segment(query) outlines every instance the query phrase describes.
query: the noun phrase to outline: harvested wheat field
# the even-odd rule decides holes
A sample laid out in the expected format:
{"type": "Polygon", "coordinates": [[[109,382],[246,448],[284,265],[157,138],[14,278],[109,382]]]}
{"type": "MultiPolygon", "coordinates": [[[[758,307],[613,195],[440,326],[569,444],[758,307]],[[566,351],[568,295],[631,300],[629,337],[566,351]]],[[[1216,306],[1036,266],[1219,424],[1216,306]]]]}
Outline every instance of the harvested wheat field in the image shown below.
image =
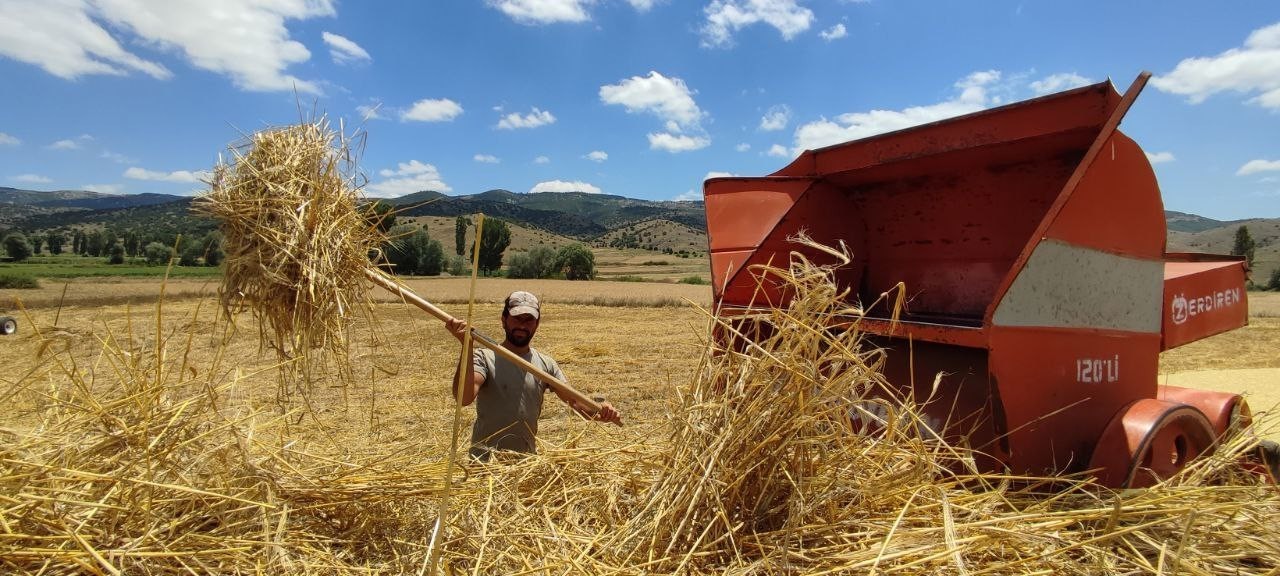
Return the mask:
{"type": "Polygon", "coordinates": [[[1099,486],[1088,476],[1035,478],[983,471],[979,452],[938,438],[909,399],[896,397],[879,371],[884,357],[855,329],[828,331],[831,316],[852,313],[834,284],[834,268],[799,259],[761,273],[788,285],[793,301],[767,314],[768,335],[713,351],[706,288],[670,284],[550,283],[479,282],[474,300],[463,281],[415,281],[412,287],[447,310],[376,294],[367,280],[411,298],[368,259],[379,240],[352,203],[346,142],[319,123],[257,133],[232,151],[236,164],[220,167],[200,208],[222,219],[227,235],[227,272],[217,295],[196,286],[155,286],[155,297],[76,303],[49,288],[25,301],[21,335],[5,339],[0,391],[8,405],[0,429],[0,569],[21,574],[832,574],[836,573],[951,574],[1270,574],[1280,570],[1280,490],[1239,463],[1259,442],[1248,432],[1225,439],[1213,453],[1149,489],[1117,491],[1099,486]],[[480,464],[460,455],[473,410],[458,410],[449,390],[461,346],[431,315],[465,317],[482,333],[497,334],[501,297],[516,286],[541,292],[545,302],[536,345],[554,356],[577,388],[607,395],[627,422],[622,428],[588,422],[556,401],[541,416],[538,455],[480,464]],[[870,402],[884,409],[877,428],[854,430],[849,408],[870,402]]]}
{"type": "MultiPolygon", "coordinates": [[[[875,378],[855,340],[820,343],[807,340],[767,342],[762,354],[729,362],[702,355],[708,316],[693,306],[608,306],[574,303],[580,284],[539,285],[547,303],[537,343],[559,360],[574,386],[607,394],[628,421],[624,428],[589,424],[556,402],[543,415],[540,456],[481,468],[459,465],[443,530],[435,533],[454,418],[447,388],[459,347],[438,322],[406,304],[378,300],[376,329],[351,344],[353,382],[329,379],[305,392],[284,387],[275,353],[260,347],[257,328],[246,313],[228,320],[215,299],[185,295],[157,304],[157,297],[120,305],[28,307],[20,336],[2,343],[6,357],[3,492],[0,562],[11,573],[417,573],[428,568],[433,532],[440,567],[452,573],[1144,573],[1272,573],[1280,556],[1274,518],[1280,510],[1274,489],[1242,478],[1229,457],[1213,458],[1189,475],[1152,490],[1118,493],[1070,482],[1048,489],[1016,479],[948,472],[968,462],[963,452],[908,433],[871,442],[840,432],[830,406],[875,378]],[[787,391],[805,379],[803,365],[837,358],[848,372],[807,400],[787,391]],[[739,387],[715,394],[707,386],[731,375],[739,387]]],[[[480,331],[497,334],[500,305],[481,297],[474,320],[480,331]]],[[[489,279],[479,291],[503,294],[509,286],[489,279]]],[[[456,299],[424,280],[422,294],[456,299]]],[[[460,424],[464,439],[473,412],[467,409],[460,424]]],[[[815,319],[798,313],[798,329],[815,319]]],[[[444,305],[461,316],[466,305],[444,305]]],[[[1253,318],[1255,328],[1276,319],[1253,318]]]]}

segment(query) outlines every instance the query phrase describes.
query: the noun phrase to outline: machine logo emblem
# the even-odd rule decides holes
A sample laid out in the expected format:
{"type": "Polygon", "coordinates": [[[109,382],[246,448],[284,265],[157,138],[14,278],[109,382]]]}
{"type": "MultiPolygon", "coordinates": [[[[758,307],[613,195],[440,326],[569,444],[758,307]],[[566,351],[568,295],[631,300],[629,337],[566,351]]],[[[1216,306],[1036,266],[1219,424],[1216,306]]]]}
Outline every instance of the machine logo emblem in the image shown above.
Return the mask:
{"type": "Polygon", "coordinates": [[[1208,292],[1201,296],[1194,296],[1188,299],[1182,292],[1172,297],[1171,308],[1171,319],[1175,325],[1180,325],[1199,315],[1207,313],[1217,313],[1231,308],[1244,301],[1241,289],[1237,288],[1208,292]]]}
{"type": "Polygon", "coordinates": [[[1188,318],[1188,307],[1186,297],[1182,294],[1178,294],[1172,299],[1171,316],[1174,323],[1179,325],[1185,323],[1188,318]]]}

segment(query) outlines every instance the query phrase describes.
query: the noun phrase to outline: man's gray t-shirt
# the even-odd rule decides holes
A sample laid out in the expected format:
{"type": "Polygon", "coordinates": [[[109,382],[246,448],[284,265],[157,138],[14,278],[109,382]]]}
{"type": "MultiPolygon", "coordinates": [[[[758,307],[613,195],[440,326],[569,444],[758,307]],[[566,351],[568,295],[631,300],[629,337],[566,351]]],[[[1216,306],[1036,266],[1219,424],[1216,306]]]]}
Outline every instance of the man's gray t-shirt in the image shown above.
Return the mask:
{"type": "MultiPolygon", "coordinates": [[[[535,437],[547,385],[517,365],[488,349],[479,348],[474,351],[473,362],[475,373],[485,377],[475,399],[477,416],[472,433],[472,456],[483,459],[491,449],[531,453],[535,451],[535,437]]],[[[567,380],[553,359],[531,348],[522,358],[563,382],[567,380]]]]}

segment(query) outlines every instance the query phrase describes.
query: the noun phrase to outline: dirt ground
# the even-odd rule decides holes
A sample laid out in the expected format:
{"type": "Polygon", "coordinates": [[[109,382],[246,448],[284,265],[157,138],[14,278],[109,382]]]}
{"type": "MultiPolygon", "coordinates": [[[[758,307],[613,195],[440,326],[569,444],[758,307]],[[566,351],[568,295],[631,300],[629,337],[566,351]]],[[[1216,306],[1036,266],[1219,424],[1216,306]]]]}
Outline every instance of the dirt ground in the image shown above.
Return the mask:
{"type": "MultiPolygon", "coordinates": [[[[473,323],[485,334],[500,335],[500,299],[515,288],[531,289],[543,295],[545,315],[535,345],[558,360],[572,384],[588,393],[603,392],[621,410],[628,425],[621,428],[584,423],[557,401],[550,404],[542,423],[545,441],[561,444],[584,432],[615,436],[620,445],[660,440],[679,385],[695,374],[709,320],[703,311],[686,303],[708,304],[710,287],[673,284],[616,282],[515,281],[483,278],[478,287],[473,323]]],[[[359,448],[389,452],[422,448],[421,442],[447,447],[453,414],[448,388],[458,357],[458,346],[438,321],[383,294],[377,307],[376,339],[362,338],[352,346],[350,357],[356,381],[345,386],[330,380],[311,391],[299,431],[305,442],[345,449],[359,448]]],[[[72,348],[87,366],[100,367],[102,342],[131,342],[150,349],[155,343],[157,282],[130,280],[107,283],[94,280],[58,285],[50,284],[36,291],[0,291],[0,309],[19,317],[21,325],[18,335],[0,338],[1,392],[43,376],[35,361],[37,341],[31,325],[72,348]],[[27,312],[18,313],[13,298],[20,297],[27,312]]],[[[275,355],[259,345],[257,325],[246,315],[239,315],[232,331],[217,322],[216,285],[192,280],[167,283],[160,324],[169,358],[184,357],[194,380],[222,383],[234,382],[235,393],[252,397],[264,407],[276,402],[279,390],[275,355]]],[[[1161,375],[1168,383],[1247,393],[1255,411],[1270,411],[1280,403],[1280,293],[1250,293],[1250,326],[1169,351],[1161,359],[1161,375]]],[[[412,280],[410,286],[455,316],[467,317],[467,283],[464,279],[412,280]]],[[[463,410],[463,441],[473,410],[463,410]]],[[[1280,439],[1273,426],[1266,435],[1280,439]]]]}

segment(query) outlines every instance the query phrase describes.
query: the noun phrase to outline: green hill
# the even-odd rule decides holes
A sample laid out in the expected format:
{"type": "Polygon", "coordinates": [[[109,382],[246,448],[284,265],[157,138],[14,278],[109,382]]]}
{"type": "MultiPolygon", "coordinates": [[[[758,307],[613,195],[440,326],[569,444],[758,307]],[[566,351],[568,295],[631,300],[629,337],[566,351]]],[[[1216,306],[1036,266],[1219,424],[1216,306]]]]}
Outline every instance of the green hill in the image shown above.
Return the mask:
{"type": "Polygon", "coordinates": [[[679,223],[706,232],[704,210],[701,202],[650,201],[611,195],[579,192],[550,192],[522,194],[500,189],[496,189],[473,195],[431,197],[421,193],[390,200],[394,204],[402,206],[429,201],[425,204],[404,211],[404,215],[458,216],[477,212],[518,222],[561,235],[582,239],[592,239],[615,229],[644,221],[662,219],[679,223]]]}
{"type": "Polygon", "coordinates": [[[148,193],[123,195],[74,190],[64,190],[43,192],[0,187],[0,224],[7,226],[36,229],[61,227],[65,221],[72,225],[84,218],[92,220],[98,217],[87,213],[166,204],[177,202],[190,202],[188,197],[148,193]],[[80,215],[68,215],[76,212],[80,215]]]}
{"type": "MultiPolygon", "coordinates": [[[[650,201],[611,195],[574,192],[515,193],[501,188],[476,194],[453,196],[427,190],[395,198],[382,200],[396,206],[400,217],[447,218],[481,212],[529,229],[534,236],[540,231],[550,235],[541,239],[561,237],[602,247],[619,246],[657,250],[705,250],[706,227],[703,202],[650,201]]],[[[166,233],[201,234],[214,228],[212,220],[190,214],[191,198],[153,194],[109,195],[84,191],[34,191],[0,187],[0,228],[37,232],[53,229],[96,228],[109,226],[166,233]]],[[[1237,227],[1247,225],[1256,244],[1253,278],[1265,284],[1272,270],[1280,266],[1280,218],[1222,221],[1166,210],[1169,251],[1230,253],[1237,227]]],[[[452,226],[435,226],[432,231],[451,235],[452,226]]]]}
{"type": "Polygon", "coordinates": [[[1215,220],[1192,214],[1166,210],[1165,214],[1167,229],[1171,232],[1200,232],[1227,225],[1233,223],[1215,220]]]}

